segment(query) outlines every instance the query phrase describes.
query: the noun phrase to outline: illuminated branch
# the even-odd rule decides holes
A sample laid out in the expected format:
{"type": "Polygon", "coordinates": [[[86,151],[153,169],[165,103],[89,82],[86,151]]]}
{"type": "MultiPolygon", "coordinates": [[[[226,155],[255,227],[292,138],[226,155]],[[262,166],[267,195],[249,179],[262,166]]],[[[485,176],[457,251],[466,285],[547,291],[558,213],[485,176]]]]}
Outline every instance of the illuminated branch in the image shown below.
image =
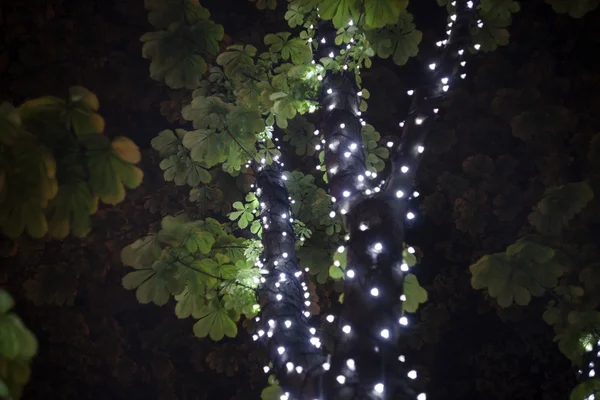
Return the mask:
{"type": "MultiPolygon", "coordinates": [[[[284,391],[293,393],[294,399],[319,398],[318,376],[322,373],[327,357],[321,348],[321,343],[316,334],[315,328],[311,328],[308,322],[310,314],[307,309],[310,304],[307,284],[301,280],[303,273],[300,268],[295,253],[295,236],[292,224],[293,219],[287,190],[279,167],[275,161],[272,165],[256,167],[256,195],[260,198],[262,233],[262,241],[264,248],[263,259],[260,265],[263,275],[260,295],[262,312],[258,319],[260,327],[253,339],[265,341],[274,371],[284,391]]],[[[267,366],[264,371],[269,371],[267,366]]]]}
{"type": "MultiPolygon", "coordinates": [[[[474,3],[470,1],[455,1],[457,9],[456,13],[451,16],[451,23],[450,34],[447,40],[438,42],[438,47],[444,47],[443,53],[437,62],[428,64],[428,69],[431,74],[429,82],[413,90],[407,92],[414,97],[406,120],[399,124],[403,129],[399,142],[395,147],[391,158],[392,170],[388,181],[384,190],[391,196],[406,200],[411,196],[409,192],[413,185],[431,123],[436,117],[440,103],[446,96],[450,88],[460,79],[466,79],[465,69],[470,39],[469,32],[470,24],[474,23],[474,3]]],[[[480,46],[476,44],[472,49],[478,50],[480,46]]]]}

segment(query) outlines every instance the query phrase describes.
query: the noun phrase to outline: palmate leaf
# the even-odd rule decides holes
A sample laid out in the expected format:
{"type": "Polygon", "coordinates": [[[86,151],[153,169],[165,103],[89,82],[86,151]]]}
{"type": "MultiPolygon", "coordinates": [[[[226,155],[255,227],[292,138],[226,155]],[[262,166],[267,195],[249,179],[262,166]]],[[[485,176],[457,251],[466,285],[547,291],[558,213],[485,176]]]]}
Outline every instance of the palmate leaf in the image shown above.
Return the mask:
{"type": "Polygon", "coordinates": [[[151,235],[138,239],[133,243],[124,247],[121,252],[121,259],[123,264],[138,269],[148,268],[160,257],[162,250],[161,244],[159,242],[156,235],[151,235]]]}
{"type": "Polygon", "coordinates": [[[420,304],[426,302],[428,298],[428,293],[419,283],[416,276],[413,274],[407,274],[404,279],[403,288],[406,299],[402,304],[403,310],[407,312],[416,312],[420,304]]]}
{"type": "Polygon", "coordinates": [[[16,400],[20,399],[24,388],[30,378],[31,373],[30,364],[29,362],[9,360],[0,356],[0,398],[12,399],[16,400]],[[3,396],[2,392],[9,393],[3,396]]]}
{"type": "Polygon", "coordinates": [[[562,14],[567,13],[574,18],[580,18],[589,12],[594,10],[598,7],[599,1],[597,0],[546,0],[546,4],[547,3],[551,5],[555,12],[562,14]]]}
{"type": "Polygon", "coordinates": [[[178,22],[185,22],[189,24],[193,24],[201,19],[208,19],[210,15],[209,11],[201,6],[198,0],[144,0],[144,5],[148,13],[149,22],[158,29],[163,29],[168,27],[171,23],[178,22]]]}
{"type": "Polygon", "coordinates": [[[98,134],[103,132],[105,127],[104,119],[97,112],[99,106],[99,102],[95,94],[85,88],[78,86],[74,86],[69,89],[69,96],[67,101],[54,97],[42,97],[24,102],[19,108],[19,114],[25,128],[38,136],[42,136],[56,133],[54,132],[45,132],[53,122],[60,124],[70,131],[74,132],[78,135],[83,135],[98,134]]]}
{"type": "Polygon", "coordinates": [[[85,137],[82,143],[87,149],[87,165],[90,176],[89,183],[94,196],[98,196],[101,201],[108,204],[117,204],[125,198],[125,188],[135,188],[142,182],[143,172],[133,165],[140,161],[141,155],[138,148],[130,139],[123,137],[116,137],[111,144],[104,136],[85,137]]]}
{"type": "Polygon", "coordinates": [[[214,298],[198,312],[198,317],[199,321],[194,324],[193,329],[195,336],[202,338],[208,336],[213,340],[217,341],[221,340],[224,336],[231,337],[235,337],[237,334],[237,327],[235,323],[231,318],[225,308],[223,308],[219,300],[214,298]]]}
{"type": "Polygon", "coordinates": [[[508,307],[514,302],[519,305],[527,305],[532,296],[542,296],[547,290],[555,287],[564,271],[563,267],[554,261],[554,251],[549,247],[529,241],[526,236],[516,243],[508,247],[506,252],[486,255],[469,267],[472,274],[471,285],[476,289],[487,288],[489,295],[497,300],[500,307],[508,307]]]}
{"type": "Polygon", "coordinates": [[[13,305],[12,297],[6,292],[0,289],[0,358],[4,358],[17,361],[28,361],[36,354],[38,345],[35,337],[31,331],[27,328],[16,314],[9,312],[13,305]]]}
{"type": "Polygon", "coordinates": [[[218,42],[223,38],[223,27],[210,20],[201,19],[193,25],[189,26],[183,23],[172,23],[167,30],[146,33],[140,39],[143,43],[142,53],[143,57],[151,60],[150,69],[150,75],[154,80],[164,81],[170,87],[174,89],[184,88],[193,89],[199,87],[202,76],[207,70],[207,65],[202,55],[204,52],[215,56],[218,52],[218,42]]]}
{"type": "Polygon", "coordinates": [[[96,212],[97,208],[97,198],[92,195],[89,185],[83,181],[74,181],[60,185],[57,196],[49,203],[46,213],[49,225],[49,232],[53,237],[61,239],[66,237],[70,233],[78,237],[83,237],[89,233],[91,229],[91,225],[90,216],[96,212]]]}
{"type": "Polygon", "coordinates": [[[166,181],[174,181],[176,185],[180,186],[186,184],[192,187],[198,186],[201,183],[208,183],[211,181],[212,177],[209,172],[201,163],[191,160],[189,156],[181,157],[178,155],[172,155],[160,162],[159,167],[164,171],[163,176],[166,181]]]}
{"type": "Polygon", "coordinates": [[[367,168],[372,171],[382,171],[385,167],[385,161],[383,161],[389,157],[389,150],[384,147],[378,146],[378,142],[380,139],[380,134],[376,131],[372,125],[367,124],[361,128],[361,134],[365,148],[364,149],[367,168]]]}
{"type": "Polygon", "coordinates": [[[401,12],[405,10],[408,4],[408,0],[366,0],[364,3],[365,10],[364,15],[366,25],[371,28],[380,28],[388,24],[395,24],[399,17],[401,12]]]}
{"type": "Polygon", "coordinates": [[[177,302],[175,309],[175,313],[178,318],[183,319],[192,316],[198,319],[200,315],[200,311],[204,305],[203,301],[203,297],[198,294],[188,286],[180,294],[173,296],[177,302]]]}
{"type": "Polygon", "coordinates": [[[230,78],[235,78],[237,74],[243,74],[245,73],[251,76],[254,76],[254,60],[253,58],[256,54],[257,49],[251,45],[233,45],[228,47],[226,52],[222,52],[217,58],[217,63],[222,66],[226,76],[230,78]]]}
{"type": "Polygon", "coordinates": [[[396,65],[404,65],[410,57],[415,57],[418,53],[418,46],[422,39],[422,32],[416,29],[412,15],[407,13],[402,13],[396,25],[371,31],[367,33],[367,37],[378,56],[384,59],[391,57],[396,65]]]}
{"type": "Polygon", "coordinates": [[[227,159],[230,146],[227,134],[219,133],[212,129],[198,129],[198,130],[187,132],[183,140],[184,146],[190,150],[191,159],[207,166],[211,167],[223,162],[227,159]]]}
{"type": "Polygon", "coordinates": [[[513,13],[517,13],[520,9],[520,5],[517,1],[511,0],[482,0],[480,3],[480,9],[481,15],[487,19],[493,19],[498,18],[510,21],[513,13]]]}
{"type": "Polygon", "coordinates": [[[229,104],[225,103],[219,98],[215,96],[204,97],[199,95],[193,98],[192,102],[184,107],[182,110],[182,115],[185,120],[192,121],[195,129],[210,128],[222,128],[225,120],[231,110],[232,106],[229,104]]]}
{"type": "Polygon", "coordinates": [[[159,306],[165,305],[171,296],[182,292],[185,286],[185,275],[183,270],[174,263],[163,260],[159,260],[154,262],[151,268],[145,269],[140,269],[129,273],[123,277],[122,282],[124,288],[128,290],[136,289],[136,298],[142,304],[147,304],[152,302],[159,306]]]}
{"type": "Polygon", "coordinates": [[[264,39],[264,43],[269,46],[269,50],[274,53],[281,53],[282,60],[287,60],[291,59],[292,63],[296,65],[308,64],[312,59],[312,50],[303,39],[295,38],[290,39],[291,33],[287,32],[281,32],[276,34],[267,34],[264,39]]]}
{"type": "Polygon", "coordinates": [[[322,0],[319,4],[319,13],[321,18],[327,20],[332,20],[335,27],[337,28],[346,27],[351,20],[356,22],[360,14],[358,7],[358,3],[354,0],[322,0]]]}
{"type": "Polygon", "coordinates": [[[594,195],[587,182],[577,182],[550,188],[545,191],[544,197],[536,206],[528,218],[530,223],[537,228],[539,233],[551,235],[558,235],[562,232],[562,228],[567,225],[569,221],[573,219],[576,214],[582,211],[587,204],[593,199],[594,195]]]}
{"type": "Polygon", "coordinates": [[[187,132],[182,129],[175,129],[175,133],[171,130],[165,130],[161,131],[158,135],[151,140],[151,144],[154,149],[158,151],[161,157],[167,157],[173,155],[177,153],[182,142],[183,138],[187,132]]]}

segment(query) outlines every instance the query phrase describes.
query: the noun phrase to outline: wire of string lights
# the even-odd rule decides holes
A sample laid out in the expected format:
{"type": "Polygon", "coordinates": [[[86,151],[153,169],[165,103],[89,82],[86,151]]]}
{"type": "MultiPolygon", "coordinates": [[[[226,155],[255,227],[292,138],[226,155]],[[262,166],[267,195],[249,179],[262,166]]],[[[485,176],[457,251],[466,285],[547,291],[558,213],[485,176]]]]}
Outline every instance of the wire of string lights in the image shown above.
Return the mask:
{"type": "MultiPolygon", "coordinates": [[[[262,310],[255,340],[263,340],[266,344],[274,371],[284,392],[280,400],[375,400],[396,398],[426,400],[426,394],[415,392],[412,383],[418,376],[399,349],[398,343],[409,321],[402,311],[404,277],[409,269],[402,256],[404,241],[404,221],[416,217],[409,209],[409,201],[417,197],[418,192],[412,192],[416,171],[425,148],[424,143],[429,124],[438,114],[439,102],[444,99],[455,80],[466,77],[464,59],[469,51],[478,50],[480,46],[467,44],[469,24],[476,23],[474,1],[456,1],[451,4],[457,8],[450,18],[446,39],[437,43],[443,50],[438,60],[428,65],[431,79],[420,87],[409,90],[407,94],[414,97],[408,117],[399,126],[403,128],[398,143],[387,143],[392,150],[392,170],[389,179],[378,184],[370,182],[377,176],[366,169],[360,129],[365,123],[359,110],[359,92],[354,73],[345,66],[340,74],[329,71],[318,77],[323,82],[319,101],[323,112],[320,130],[324,138],[325,159],[330,193],[349,233],[347,245],[338,247],[337,251],[347,252],[347,266],[344,287],[344,302],[340,316],[328,318],[328,322],[334,323],[339,335],[329,356],[324,352],[316,328],[309,325],[309,293],[295,254],[295,242],[290,203],[279,160],[270,165],[263,163],[256,168],[256,195],[260,199],[264,254],[259,266],[263,275],[260,292],[262,310]]],[[[322,21],[317,31],[319,46],[315,54],[315,62],[324,57],[334,58],[342,49],[335,44],[336,29],[328,21],[322,21]]]]}

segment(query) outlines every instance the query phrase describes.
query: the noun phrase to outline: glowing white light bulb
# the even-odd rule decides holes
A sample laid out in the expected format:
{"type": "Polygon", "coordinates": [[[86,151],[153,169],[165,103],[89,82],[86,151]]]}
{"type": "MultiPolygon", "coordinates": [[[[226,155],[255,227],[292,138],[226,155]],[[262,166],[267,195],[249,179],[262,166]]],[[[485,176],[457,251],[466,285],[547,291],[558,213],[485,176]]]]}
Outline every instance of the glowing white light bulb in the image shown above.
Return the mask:
{"type": "Polygon", "coordinates": [[[294,364],[290,362],[288,362],[287,364],[286,362],[286,367],[289,373],[290,372],[294,369],[294,364]]]}
{"type": "Polygon", "coordinates": [[[447,77],[445,77],[441,79],[441,81],[443,84],[447,84],[449,80],[447,77]]]}
{"type": "Polygon", "coordinates": [[[282,232],[282,236],[284,237],[287,236],[287,232],[282,232]]]}
{"type": "Polygon", "coordinates": [[[311,43],[312,43],[313,39],[312,38],[308,38],[308,42],[311,43]]]}
{"type": "Polygon", "coordinates": [[[596,370],[592,369],[588,372],[590,373],[588,374],[590,378],[595,376],[595,371],[596,370]]]}
{"type": "Polygon", "coordinates": [[[322,366],[324,370],[328,371],[330,368],[330,364],[326,362],[327,363],[323,363],[322,366]]]}
{"type": "Polygon", "coordinates": [[[345,247],[343,246],[339,246],[337,250],[339,253],[343,253],[345,249],[345,247]]]}
{"type": "Polygon", "coordinates": [[[374,249],[377,251],[381,251],[383,247],[381,243],[377,243],[374,245],[374,249]]]}
{"type": "Polygon", "coordinates": [[[286,252],[285,251],[282,255],[283,258],[287,258],[288,257],[288,253],[286,252]]]}
{"type": "Polygon", "coordinates": [[[350,196],[350,192],[349,191],[345,191],[341,194],[343,194],[343,197],[348,197],[350,196]]]}
{"type": "Polygon", "coordinates": [[[467,75],[467,74],[464,73],[460,75],[461,79],[465,79],[467,75]]]}
{"type": "Polygon", "coordinates": [[[423,153],[425,149],[424,146],[418,146],[417,149],[418,153],[423,153]]]}
{"type": "Polygon", "coordinates": [[[399,320],[399,322],[400,324],[405,326],[408,325],[408,319],[405,317],[401,317],[399,320]]]}
{"type": "Polygon", "coordinates": [[[436,65],[435,63],[431,63],[430,65],[429,63],[429,67],[431,70],[435,70],[436,66],[436,65]]]}
{"type": "Polygon", "coordinates": [[[332,315],[328,315],[326,318],[327,322],[332,323],[334,321],[335,317],[332,315]]]}
{"type": "Polygon", "coordinates": [[[325,44],[326,43],[326,39],[324,38],[322,38],[321,41],[321,43],[325,44]]]}
{"type": "Polygon", "coordinates": [[[384,385],[381,383],[377,383],[374,387],[375,392],[382,394],[384,391],[384,385]]]}
{"type": "Polygon", "coordinates": [[[403,173],[407,173],[409,169],[407,166],[402,166],[401,168],[401,172],[403,173]]]}
{"type": "Polygon", "coordinates": [[[449,86],[448,85],[444,85],[442,88],[443,91],[446,92],[449,90],[449,86]]]}
{"type": "Polygon", "coordinates": [[[410,97],[411,96],[414,94],[414,90],[408,90],[407,93],[410,97]]]}
{"type": "Polygon", "coordinates": [[[388,141],[387,144],[386,144],[388,148],[389,148],[393,147],[394,143],[392,141],[388,141]]]}
{"type": "Polygon", "coordinates": [[[481,48],[481,45],[479,44],[475,44],[474,47],[477,51],[478,50],[481,48]]]}
{"type": "Polygon", "coordinates": [[[354,151],[355,150],[357,149],[358,145],[355,143],[351,143],[349,147],[350,149],[354,151]]]}
{"type": "Polygon", "coordinates": [[[405,362],[405,357],[404,355],[400,355],[398,359],[400,362],[405,362]]]}
{"type": "Polygon", "coordinates": [[[402,301],[406,301],[406,297],[404,294],[400,296],[400,300],[402,301]]]}
{"type": "Polygon", "coordinates": [[[287,327],[285,328],[290,328],[292,324],[293,323],[289,320],[286,320],[284,324],[287,327]]]}
{"type": "Polygon", "coordinates": [[[425,393],[422,393],[417,396],[417,400],[426,400],[427,398],[425,393]]]}
{"type": "Polygon", "coordinates": [[[408,265],[406,263],[402,263],[404,264],[401,264],[401,269],[403,272],[407,272],[409,269],[408,265]]]}
{"type": "Polygon", "coordinates": [[[414,254],[415,253],[415,249],[411,246],[410,245],[407,249],[407,250],[410,254],[414,254]]]}
{"type": "Polygon", "coordinates": [[[344,129],[345,128],[345,124],[343,123],[341,123],[340,126],[341,129],[344,129]]]}
{"type": "Polygon", "coordinates": [[[415,217],[414,213],[410,212],[408,212],[407,215],[407,219],[411,220],[415,218],[415,217]]]}
{"type": "Polygon", "coordinates": [[[331,211],[329,214],[330,219],[331,218],[334,218],[336,214],[335,211],[331,211]]]}
{"type": "Polygon", "coordinates": [[[338,383],[339,383],[343,385],[345,383],[346,379],[343,375],[338,375],[336,379],[338,383]]]}
{"type": "Polygon", "coordinates": [[[359,225],[359,229],[362,231],[366,231],[368,228],[368,226],[366,224],[362,223],[359,225]]]}
{"type": "Polygon", "coordinates": [[[364,181],[364,177],[363,175],[359,175],[357,178],[357,179],[359,182],[363,182],[364,181]]]}
{"type": "Polygon", "coordinates": [[[351,152],[345,152],[344,154],[345,158],[349,158],[351,156],[351,152]]]}
{"type": "Polygon", "coordinates": [[[417,125],[421,125],[424,120],[423,118],[415,118],[415,124],[417,125]]]}
{"type": "Polygon", "coordinates": [[[464,50],[462,49],[461,48],[458,52],[458,55],[461,56],[464,54],[464,50]]]}
{"type": "Polygon", "coordinates": [[[396,193],[396,197],[398,198],[402,198],[404,195],[403,191],[399,190],[396,193]]]}
{"type": "Polygon", "coordinates": [[[354,25],[353,24],[353,20],[350,20],[348,24],[350,26],[354,25]]]}
{"type": "Polygon", "coordinates": [[[285,352],[285,348],[283,346],[279,346],[277,350],[280,355],[281,355],[285,352]]]}
{"type": "Polygon", "coordinates": [[[466,61],[463,61],[459,64],[463,67],[466,65],[466,61]]]}
{"type": "Polygon", "coordinates": [[[315,146],[315,150],[319,151],[321,149],[321,145],[318,144],[315,146]]]}
{"type": "Polygon", "coordinates": [[[331,93],[333,92],[331,88],[329,88],[328,90],[327,88],[327,93],[329,94],[333,94],[331,93]]]}
{"type": "Polygon", "coordinates": [[[277,300],[280,301],[281,301],[283,296],[281,294],[277,294],[276,297],[277,300]]]}
{"type": "Polygon", "coordinates": [[[413,380],[417,378],[417,372],[414,370],[412,370],[408,372],[407,376],[411,379],[413,379],[413,380]]]}
{"type": "Polygon", "coordinates": [[[344,325],[346,326],[343,326],[342,330],[345,334],[349,334],[351,331],[351,327],[348,325],[344,325]]]}
{"type": "Polygon", "coordinates": [[[415,198],[419,197],[420,193],[419,195],[419,192],[415,191],[413,193],[413,197],[415,197],[415,198]]]}
{"type": "Polygon", "coordinates": [[[330,57],[328,58],[333,58],[334,57],[334,53],[332,52],[330,52],[328,56],[330,57]]]}
{"type": "Polygon", "coordinates": [[[300,366],[297,366],[296,368],[296,372],[299,374],[301,374],[303,370],[304,369],[300,366]]]}
{"type": "Polygon", "coordinates": [[[381,336],[386,339],[389,338],[390,333],[388,329],[383,329],[380,333],[381,336]]]}
{"type": "Polygon", "coordinates": [[[267,366],[264,366],[263,369],[264,373],[268,373],[270,370],[271,369],[267,366]]]}
{"type": "Polygon", "coordinates": [[[370,293],[373,297],[377,297],[379,294],[379,290],[377,288],[373,288],[370,291],[370,293]]]}
{"type": "Polygon", "coordinates": [[[352,270],[348,270],[346,273],[346,275],[350,278],[354,278],[355,274],[356,273],[352,270]]]}

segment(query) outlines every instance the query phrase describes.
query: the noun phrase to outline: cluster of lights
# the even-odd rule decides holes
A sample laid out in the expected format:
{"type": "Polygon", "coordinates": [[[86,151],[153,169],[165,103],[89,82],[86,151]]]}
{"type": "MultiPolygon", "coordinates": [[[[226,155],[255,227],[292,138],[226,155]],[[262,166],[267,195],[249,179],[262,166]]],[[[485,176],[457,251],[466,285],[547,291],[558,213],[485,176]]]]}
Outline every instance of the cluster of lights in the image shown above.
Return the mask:
{"type": "MultiPolygon", "coordinates": [[[[343,200],[336,203],[336,197],[331,197],[336,209],[343,215],[348,214],[351,202],[359,196],[369,197],[387,188],[388,182],[382,181],[378,184],[366,181],[365,176],[371,180],[377,179],[377,173],[367,170],[362,155],[362,146],[359,138],[345,145],[345,139],[355,131],[353,118],[349,117],[346,121],[340,123],[330,139],[321,138],[315,149],[337,154],[334,160],[349,159],[345,164],[339,161],[330,162],[326,166],[330,181],[337,176],[349,185],[332,194],[343,200]],[[358,166],[352,179],[347,179],[347,172],[342,170],[349,165],[358,166]]],[[[303,305],[310,307],[308,288],[305,283],[298,280],[303,274],[299,269],[289,276],[277,269],[279,264],[286,265],[297,262],[293,253],[283,252],[274,259],[264,259],[256,264],[264,274],[260,281],[266,286],[277,280],[274,284],[276,290],[274,296],[278,303],[286,301],[286,287],[299,283],[304,293],[303,305]]],[[[291,330],[302,329],[308,331],[308,342],[318,350],[321,346],[321,341],[316,335],[316,328],[308,326],[306,318],[310,316],[308,309],[303,309],[301,314],[293,317],[287,315],[264,322],[254,337],[256,341],[264,336],[271,338],[280,330],[291,330]],[[303,326],[296,328],[296,321],[303,326]]],[[[294,222],[289,205],[286,212],[271,216],[269,201],[261,201],[263,236],[265,241],[270,228],[284,222],[294,222]]],[[[276,349],[281,365],[285,365],[285,371],[289,374],[301,374],[311,366],[294,365],[293,351],[280,344],[276,349]]],[[[394,188],[395,197],[403,201],[418,197],[419,193],[415,191],[410,196],[410,190],[394,188]]],[[[413,121],[415,126],[420,126],[427,121],[428,112],[421,111],[415,114],[413,121]]],[[[439,89],[443,94],[450,89],[451,77],[441,77],[438,82],[439,89]]],[[[394,337],[392,331],[386,327],[380,327],[379,332],[380,339],[387,340],[394,337]]],[[[289,240],[291,244],[288,251],[293,252],[293,232],[290,225],[290,238],[285,230],[281,232],[282,241],[289,240]]],[[[339,325],[343,334],[351,336],[352,330],[351,325],[340,319],[339,325]]],[[[380,241],[372,245],[371,250],[375,255],[386,251],[385,247],[380,241]]],[[[370,296],[376,298],[385,295],[374,285],[368,289],[370,296]]],[[[422,143],[415,143],[412,155],[417,156],[421,155],[425,149],[422,143]]],[[[356,371],[358,367],[354,359],[348,358],[345,364],[349,371],[356,371]]],[[[373,392],[380,395],[385,392],[384,383],[376,383],[373,387],[373,392]]],[[[345,385],[348,376],[339,373],[335,379],[339,385],[345,385]]],[[[348,280],[356,277],[357,273],[349,266],[345,273],[348,280]]],[[[402,165],[399,171],[403,174],[407,174],[417,168],[402,165]]],[[[360,111],[354,110],[355,117],[362,126],[366,126],[366,121],[360,117],[360,111]]],[[[407,326],[409,322],[407,316],[401,316],[398,320],[399,326],[407,326]]],[[[336,89],[332,87],[323,87],[324,92],[328,95],[335,95],[336,89]]],[[[365,221],[358,226],[361,231],[369,230],[369,222],[365,221]]],[[[408,379],[417,379],[417,373],[414,369],[407,373],[408,379]]],[[[328,371],[332,366],[328,362],[320,362],[324,371],[328,371]]],[[[438,70],[439,65],[431,62],[427,67],[432,71],[438,70]]],[[[451,28],[458,17],[454,13],[450,18],[449,28],[451,28]]],[[[405,217],[410,220],[415,219],[415,213],[408,211],[405,217]]],[[[332,315],[328,315],[325,320],[332,324],[337,319],[332,315]]],[[[261,171],[267,167],[264,158],[257,169],[261,171]]],[[[281,400],[290,400],[290,394],[286,392],[281,396],[281,400]]],[[[402,263],[400,268],[404,272],[408,271],[408,264],[402,263]]],[[[426,394],[422,393],[417,396],[417,400],[426,400],[426,394]]],[[[327,109],[334,110],[338,105],[333,101],[327,109]]],[[[448,39],[436,43],[441,47],[446,46],[448,39]]],[[[466,1],[467,8],[474,8],[473,1],[466,1]]],[[[395,143],[390,140],[386,147],[394,149],[395,143]]],[[[265,188],[258,187],[256,192],[257,198],[265,188]]],[[[321,44],[327,44],[327,39],[323,37],[318,40],[321,44]]],[[[336,211],[330,211],[329,218],[336,218],[336,211]]],[[[402,364],[407,360],[402,354],[398,359],[402,364]]],[[[266,365],[263,370],[267,373],[272,369],[266,365]]],[[[464,49],[459,49],[458,56],[464,55],[464,49]]],[[[328,55],[332,59],[336,52],[330,51],[328,55]]],[[[401,294],[400,301],[406,301],[406,296],[401,294]]],[[[343,252],[346,247],[340,246],[337,251],[343,252]]],[[[322,82],[324,77],[318,74],[317,79],[322,82]]],[[[466,66],[466,61],[459,61],[462,67],[466,66]]],[[[407,93],[414,96],[415,91],[411,89],[407,93]]],[[[274,161],[280,166],[284,165],[278,159],[274,161]]],[[[357,98],[362,96],[362,91],[357,91],[357,98]]],[[[414,248],[408,247],[409,253],[414,253],[414,248]]],[[[431,110],[434,114],[438,114],[438,108],[431,110]]],[[[480,46],[476,44],[473,48],[478,51],[480,46]]],[[[467,74],[461,73],[461,79],[465,78],[467,74]]],[[[320,132],[315,130],[314,135],[319,136],[320,132]]],[[[478,26],[482,25],[482,21],[478,21],[478,26]]],[[[453,31],[448,30],[449,37],[453,31]]],[[[405,126],[402,120],[400,127],[405,126]]],[[[456,6],[456,0],[451,5],[456,6]]],[[[376,346],[375,351],[380,351],[376,346]]]]}

